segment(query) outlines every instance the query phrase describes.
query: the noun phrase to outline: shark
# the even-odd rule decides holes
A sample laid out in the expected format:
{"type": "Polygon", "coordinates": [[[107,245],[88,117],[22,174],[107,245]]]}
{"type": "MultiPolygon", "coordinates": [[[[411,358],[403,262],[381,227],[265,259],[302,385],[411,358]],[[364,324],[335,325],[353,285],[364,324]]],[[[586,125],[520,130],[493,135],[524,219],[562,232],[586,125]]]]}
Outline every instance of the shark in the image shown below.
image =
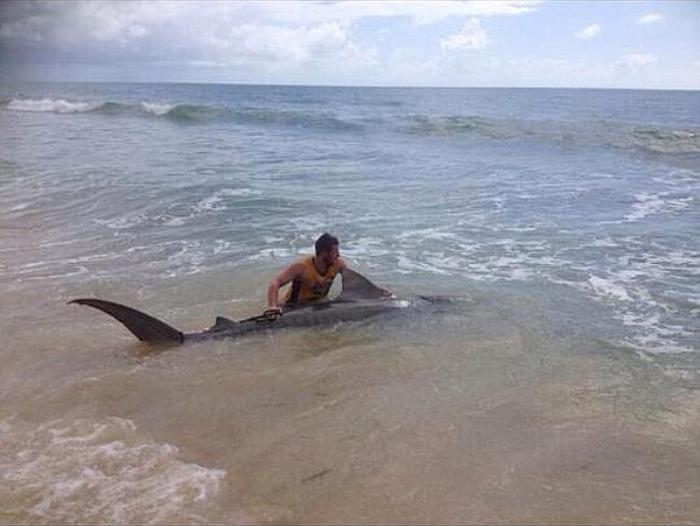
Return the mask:
{"type": "Polygon", "coordinates": [[[285,306],[280,317],[272,317],[265,314],[237,321],[218,316],[212,326],[204,330],[196,332],[183,332],[150,315],[128,306],[105,300],[94,298],[76,298],[67,303],[92,307],[110,316],[122,324],[139,340],[149,343],[185,343],[236,337],[261,331],[295,327],[311,327],[335,324],[339,322],[357,321],[401,311],[415,305],[416,301],[438,303],[443,301],[441,297],[420,296],[413,300],[400,299],[395,296],[387,297],[385,292],[358,272],[347,269],[342,273],[342,291],[336,299],[295,306],[285,306]]]}

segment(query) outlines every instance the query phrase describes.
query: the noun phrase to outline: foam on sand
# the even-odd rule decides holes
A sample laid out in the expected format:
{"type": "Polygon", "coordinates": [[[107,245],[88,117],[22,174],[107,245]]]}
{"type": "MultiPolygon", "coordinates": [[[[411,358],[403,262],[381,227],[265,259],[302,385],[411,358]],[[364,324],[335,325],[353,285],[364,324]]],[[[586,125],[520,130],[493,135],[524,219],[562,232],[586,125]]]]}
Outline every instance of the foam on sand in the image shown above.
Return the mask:
{"type": "Polygon", "coordinates": [[[4,442],[0,450],[0,477],[3,482],[0,492],[0,516],[13,521],[32,520],[73,523],[135,523],[198,522],[202,520],[197,512],[218,493],[225,471],[182,461],[178,457],[178,448],[169,444],[160,444],[143,436],[132,421],[119,418],[103,418],[96,420],[79,419],[72,422],[58,420],[35,427],[11,420],[0,422],[4,442]]]}

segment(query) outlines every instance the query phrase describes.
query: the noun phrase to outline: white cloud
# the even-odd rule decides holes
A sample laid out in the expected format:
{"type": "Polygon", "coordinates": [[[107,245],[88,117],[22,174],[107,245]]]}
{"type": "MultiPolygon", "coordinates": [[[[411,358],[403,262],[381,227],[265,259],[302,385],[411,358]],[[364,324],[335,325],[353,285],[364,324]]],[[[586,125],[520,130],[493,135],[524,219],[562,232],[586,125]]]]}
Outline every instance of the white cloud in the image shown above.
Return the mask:
{"type": "Polygon", "coordinates": [[[600,33],[601,29],[601,25],[597,24],[592,24],[585,27],[579,31],[575,33],[575,38],[585,40],[590,39],[594,37],[600,33]]]}
{"type": "Polygon", "coordinates": [[[440,46],[443,52],[449,52],[483,48],[491,42],[484,29],[481,28],[479,20],[475,18],[470,18],[465,24],[460,32],[440,39],[440,46]]]}
{"type": "Polygon", "coordinates": [[[630,53],[625,55],[614,63],[618,67],[632,69],[639,69],[644,68],[658,61],[658,57],[656,55],[649,53],[630,53]]]}
{"type": "Polygon", "coordinates": [[[268,25],[245,24],[232,28],[228,41],[224,43],[227,55],[242,55],[258,59],[284,62],[289,61],[300,63],[307,61],[315,56],[323,56],[341,50],[348,42],[348,36],[346,30],[337,23],[324,23],[308,27],[286,28],[268,25]]]}
{"type": "Polygon", "coordinates": [[[459,0],[430,0],[426,1],[408,0],[340,0],[323,2],[301,1],[274,1],[260,2],[268,18],[279,22],[298,23],[317,23],[330,20],[338,20],[348,24],[361,19],[374,18],[408,17],[418,24],[430,24],[452,17],[513,15],[525,14],[534,11],[541,0],[504,0],[500,1],[484,0],[463,1],[459,0]]]}
{"type": "MultiPolygon", "coordinates": [[[[163,61],[187,64],[203,63],[224,65],[261,63],[262,68],[275,61],[282,67],[335,57],[364,64],[376,62],[376,52],[354,41],[352,29],[358,21],[369,19],[407,19],[415,24],[431,24],[450,18],[464,19],[477,16],[521,15],[535,10],[540,0],[464,1],[451,0],[419,1],[400,0],[364,1],[353,0],[341,1],[276,0],[252,2],[203,0],[199,1],[91,1],[50,0],[11,4],[0,11],[0,38],[12,40],[16,47],[32,42],[35,50],[42,49],[59,63],[64,56],[71,63],[83,61],[105,65],[111,61],[163,61]]],[[[462,33],[447,38],[446,49],[482,47],[487,41],[484,31],[467,23],[462,33]]]]}
{"type": "Polygon", "coordinates": [[[663,15],[656,13],[648,13],[638,18],[637,21],[638,24],[648,24],[653,23],[659,21],[663,19],[663,15]]]}
{"type": "Polygon", "coordinates": [[[409,0],[341,1],[275,0],[252,2],[207,0],[195,1],[164,0],[160,1],[116,1],[82,2],[66,0],[52,0],[13,4],[0,11],[0,36],[37,38],[41,34],[41,40],[64,43],[92,38],[100,40],[121,40],[133,33],[132,26],[140,27],[149,34],[166,27],[179,29],[189,37],[197,39],[198,35],[218,34],[227,27],[249,24],[288,27],[313,26],[334,21],[346,27],[360,20],[371,18],[408,18],[419,24],[433,23],[452,17],[519,15],[534,11],[541,0],[465,1],[456,0],[413,1],[409,0]]]}

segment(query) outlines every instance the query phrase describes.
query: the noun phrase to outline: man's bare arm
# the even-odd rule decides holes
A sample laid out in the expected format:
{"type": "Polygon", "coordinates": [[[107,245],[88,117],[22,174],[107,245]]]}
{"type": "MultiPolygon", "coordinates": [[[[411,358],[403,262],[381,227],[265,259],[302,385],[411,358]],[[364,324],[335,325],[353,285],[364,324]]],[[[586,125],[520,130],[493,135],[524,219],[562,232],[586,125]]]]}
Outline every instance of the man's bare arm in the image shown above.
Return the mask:
{"type": "Polygon", "coordinates": [[[280,310],[278,303],[278,295],[279,289],[287,283],[293,280],[299,273],[299,268],[298,264],[294,263],[288,266],[275,276],[269,283],[267,293],[268,310],[280,310]]]}

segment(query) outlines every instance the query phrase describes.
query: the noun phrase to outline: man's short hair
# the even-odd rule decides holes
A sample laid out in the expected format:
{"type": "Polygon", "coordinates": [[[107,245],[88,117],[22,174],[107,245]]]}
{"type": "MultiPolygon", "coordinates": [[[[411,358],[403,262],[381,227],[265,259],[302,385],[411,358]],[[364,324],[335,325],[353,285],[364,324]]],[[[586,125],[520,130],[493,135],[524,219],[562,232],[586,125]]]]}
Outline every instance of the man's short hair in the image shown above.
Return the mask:
{"type": "Polygon", "coordinates": [[[316,256],[328,250],[332,249],[332,247],[339,245],[339,240],[335,237],[328,233],[324,233],[315,241],[315,248],[316,256]]]}

